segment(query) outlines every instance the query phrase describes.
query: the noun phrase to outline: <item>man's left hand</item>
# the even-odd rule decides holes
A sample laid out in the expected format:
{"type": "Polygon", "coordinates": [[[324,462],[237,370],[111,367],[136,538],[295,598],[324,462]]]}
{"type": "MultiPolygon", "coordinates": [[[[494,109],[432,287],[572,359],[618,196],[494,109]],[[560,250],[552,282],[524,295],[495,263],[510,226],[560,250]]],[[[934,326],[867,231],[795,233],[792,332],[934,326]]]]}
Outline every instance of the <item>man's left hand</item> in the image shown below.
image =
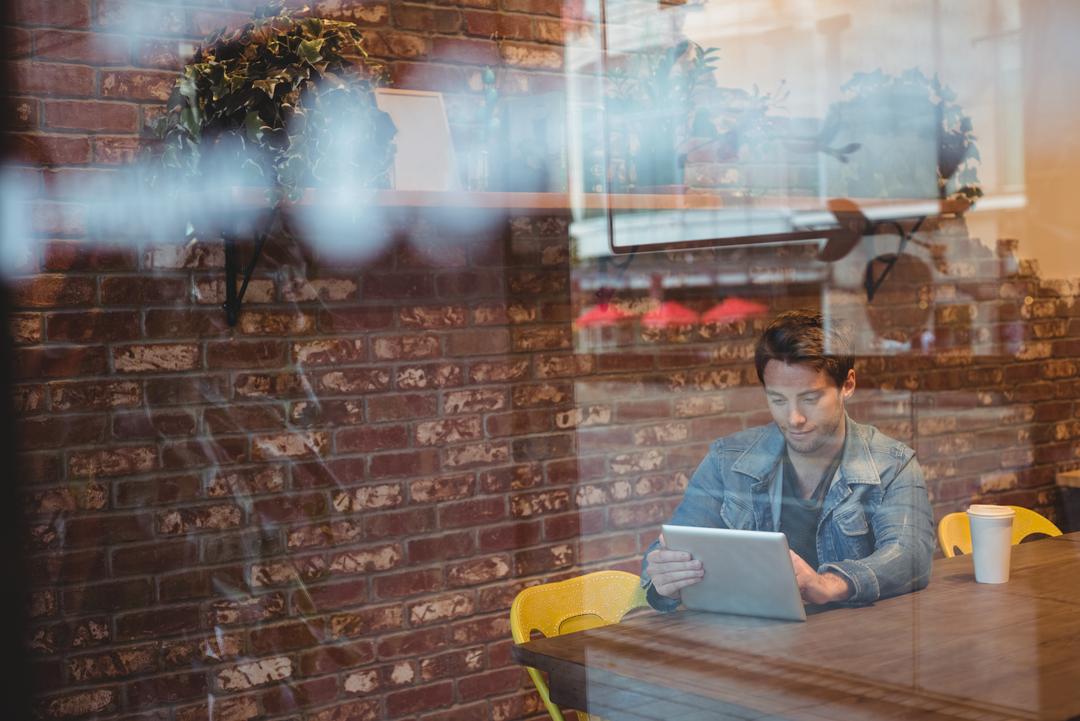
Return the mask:
{"type": "Polygon", "coordinates": [[[834,573],[819,574],[812,568],[794,551],[790,551],[799,590],[804,602],[812,604],[823,604],[834,602],[843,601],[850,597],[851,591],[847,581],[842,577],[834,573]]]}

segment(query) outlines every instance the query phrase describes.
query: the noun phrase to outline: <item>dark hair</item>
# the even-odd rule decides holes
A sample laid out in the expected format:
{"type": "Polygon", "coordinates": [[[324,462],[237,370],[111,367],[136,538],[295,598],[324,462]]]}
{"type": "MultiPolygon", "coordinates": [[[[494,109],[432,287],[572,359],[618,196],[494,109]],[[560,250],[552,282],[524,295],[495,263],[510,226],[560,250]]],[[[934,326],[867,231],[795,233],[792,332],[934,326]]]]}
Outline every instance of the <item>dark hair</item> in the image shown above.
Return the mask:
{"type": "Polygon", "coordinates": [[[771,359],[790,364],[804,364],[825,372],[835,383],[837,387],[842,387],[854,365],[848,334],[837,328],[825,328],[822,313],[810,310],[792,310],[779,315],[763,333],[755,348],[755,366],[759,380],[764,384],[763,376],[765,367],[771,359]]]}

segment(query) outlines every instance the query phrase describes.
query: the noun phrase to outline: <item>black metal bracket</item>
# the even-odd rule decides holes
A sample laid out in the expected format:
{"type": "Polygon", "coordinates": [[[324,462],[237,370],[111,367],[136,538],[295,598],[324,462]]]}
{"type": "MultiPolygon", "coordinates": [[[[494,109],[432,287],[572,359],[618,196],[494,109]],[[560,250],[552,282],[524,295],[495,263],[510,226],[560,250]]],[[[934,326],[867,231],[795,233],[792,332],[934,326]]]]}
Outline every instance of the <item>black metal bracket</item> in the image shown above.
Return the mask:
{"type": "Polygon", "coordinates": [[[925,216],[918,218],[910,231],[905,231],[899,222],[891,220],[881,221],[872,225],[868,233],[873,235],[878,228],[890,224],[896,231],[899,237],[898,247],[895,253],[890,253],[878,256],[868,261],[865,274],[864,285],[867,295],[867,301],[871,302],[899,259],[911,238],[918,230],[925,219],[925,216]],[[874,273],[875,263],[882,265],[880,273],[875,277],[874,273]]]}
{"type": "Polygon", "coordinates": [[[227,233],[223,235],[225,258],[225,291],[226,299],[223,305],[226,315],[227,324],[232,328],[237,324],[243,299],[264,245],[270,232],[259,232],[255,238],[255,243],[252,255],[243,272],[243,279],[238,291],[237,286],[237,278],[241,264],[237,247],[238,239],[236,235],[227,233]]]}

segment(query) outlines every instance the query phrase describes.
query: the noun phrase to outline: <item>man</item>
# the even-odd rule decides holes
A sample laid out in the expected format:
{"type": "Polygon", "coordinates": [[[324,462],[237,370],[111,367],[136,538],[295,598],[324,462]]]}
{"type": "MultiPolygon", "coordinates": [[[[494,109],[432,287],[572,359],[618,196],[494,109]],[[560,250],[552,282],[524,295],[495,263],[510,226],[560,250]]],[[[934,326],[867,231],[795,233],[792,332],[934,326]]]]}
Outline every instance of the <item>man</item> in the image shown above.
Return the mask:
{"type": "MultiPolygon", "coordinates": [[[[911,449],[868,426],[855,423],[845,413],[845,403],[855,391],[856,379],[847,338],[835,331],[825,331],[821,313],[794,310],[778,317],[765,331],[755,349],[755,365],[774,422],[715,440],[692,478],[670,524],[783,532],[787,536],[798,585],[804,602],[861,604],[923,588],[928,584],[934,541],[931,511],[922,473],[911,449]]],[[[687,553],[667,549],[661,536],[645,554],[642,582],[652,607],[669,612],[678,606],[682,589],[703,579],[702,564],[687,553]]]]}

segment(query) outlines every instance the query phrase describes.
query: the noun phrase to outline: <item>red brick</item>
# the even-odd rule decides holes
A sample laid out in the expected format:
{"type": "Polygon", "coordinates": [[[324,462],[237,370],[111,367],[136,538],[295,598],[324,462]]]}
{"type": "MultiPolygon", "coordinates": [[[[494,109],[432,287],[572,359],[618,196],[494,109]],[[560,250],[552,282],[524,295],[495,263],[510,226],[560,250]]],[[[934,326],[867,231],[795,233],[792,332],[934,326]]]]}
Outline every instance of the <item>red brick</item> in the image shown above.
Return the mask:
{"type": "Polygon", "coordinates": [[[5,30],[5,38],[7,41],[4,48],[0,51],[0,57],[14,59],[29,58],[32,54],[32,35],[30,30],[22,28],[7,27],[5,30]]]}
{"type": "Polygon", "coordinates": [[[286,425],[282,406],[275,404],[232,404],[208,409],[204,410],[204,421],[206,432],[213,434],[285,429],[286,425]]]}
{"type": "Polygon", "coordinates": [[[514,554],[514,562],[515,576],[525,576],[544,573],[550,573],[556,569],[565,568],[573,565],[576,557],[574,546],[568,542],[554,546],[520,551],[514,554]]]}
{"type": "Polygon", "coordinates": [[[453,692],[453,683],[448,681],[421,687],[395,692],[387,695],[386,700],[387,711],[393,717],[400,717],[418,712],[451,705],[454,701],[453,692]]]}
{"type": "Polygon", "coordinates": [[[439,527],[444,528],[468,527],[505,519],[507,515],[506,502],[504,498],[486,498],[453,503],[445,503],[440,505],[438,510],[439,518],[439,527]]]}
{"type": "Polygon", "coordinates": [[[101,97],[134,100],[155,100],[161,102],[168,100],[176,80],[175,73],[148,70],[128,71],[103,71],[101,78],[101,97]]]}
{"type": "Polygon", "coordinates": [[[251,509],[252,519],[257,521],[261,524],[267,524],[306,520],[321,517],[327,513],[327,504],[325,495],[318,493],[300,494],[266,499],[254,502],[251,509]]]}
{"type": "MultiPolygon", "coordinates": [[[[379,699],[368,699],[360,701],[351,701],[324,708],[318,712],[309,715],[310,721],[374,721],[381,717],[381,705],[379,699]]],[[[341,7],[356,7],[354,6],[337,6],[341,7]]]]}
{"type": "Polygon", "coordinates": [[[449,633],[451,641],[459,645],[503,640],[510,637],[509,616],[504,611],[495,616],[480,618],[459,623],[450,628],[449,633]]]}
{"type": "Polygon", "coordinates": [[[410,564],[419,565],[447,559],[467,556],[475,550],[474,536],[472,531],[466,531],[412,540],[408,544],[408,556],[410,564]]]}
{"type": "Polygon", "coordinates": [[[34,308],[85,306],[93,303],[95,295],[94,280],[89,278],[72,277],[63,275],[39,275],[31,278],[16,279],[10,283],[12,302],[15,307],[34,308]]]}
{"type": "Polygon", "coordinates": [[[463,93],[467,88],[466,78],[462,68],[423,63],[404,62],[398,61],[390,64],[392,86],[400,88],[426,90],[447,93],[463,93]]]}
{"type": "Polygon", "coordinates": [[[293,608],[298,612],[304,614],[323,613],[358,606],[363,606],[367,600],[367,579],[360,579],[309,586],[293,593],[293,608]]]}
{"type": "Polygon", "coordinates": [[[40,699],[36,704],[38,717],[55,719],[76,716],[83,716],[92,717],[102,713],[108,714],[118,709],[119,695],[116,688],[97,688],[95,689],[66,693],[40,699]]]}
{"type": "Polygon", "coordinates": [[[209,690],[206,673],[201,671],[186,673],[176,673],[132,682],[126,689],[128,705],[133,708],[138,708],[172,703],[206,696],[209,690]]]}
{"type": "Polygon", "coordinates": [[[52,272],[132,271],[136,269],[137,262],[134,250],[122,247],[102,245],[97,243],[81,241],[51,241],[45,244],[43,269],[52,272]]]}
{"type": "MultiPolygon", "coordinates": [[[[329,630],[332,637],[337,638],[353,637],[363,635],[375,634],[390,629],[396,629],[401,627],[403,619],[403,614],[401,606],[384,606],[366,608],[353,612],[335,615],[331,617],[329,630]]],[[[380,650],[378,656],[386,655],[380,650]]]]}
{"type": "Polygon", "coordinates": [[[16,0],[8,10],[18,25],[47,25],[61,27],[88,27],[90,20],[90,4],[88,0],[58,0],[45,4],[32,0],[16,0]]]}
{"type": "Polygon", "coordinates": [[[146,337],[177,339],[196,337],[211,337],[224,335],[228,327],[223,312],[219,309],[185,309],[181,310],[161,309],[152,309],[145,312],[146,337]]]}
{"type": "Polygon", "coordinates": [[[118,305],[142,308],[148,305],[182,305],[188,303],[189,297],[187,280],[180,278],[156,275],[140,277],[106,277],[101,280],[101,302],[105,305],[118,305]]]}
{"type": "Polygon", "coordinates": [[[133,163],[143,146],[142,141],[138,138],[124,136],[116,137],[97,136],[92,138],[92,150],[93,162],[112,165],[133,163]]]}
{"type": "Polygon", "coordinates": [[[430,273],[394,273],[368,274],[364,275],[361,282],[362,292],[362,297],[366,299],[415,299],[428,298],[434,296],[434,279],[430,273]]]}
{"type": "Polygon", "coordinates": [[[113,572],[116,576],[156,574],[182,567],[194,565],[198,557],[198,550],[196,544],[187,540],[150,543],[113,549],[111,556],[113,572]]]}
{"type": "Polygon", "coordinates": [[[35,57],[42,60],[50,60],[99,66],[128,64],[130,57],[129,41],[122,35],[104,35],[96,33],[46,29],[34,31],[35,47],[35,57]]]}
{"type": "Polygon", "coordinates": [[[365,540],[375,540],[387,538],[395,538],[408,534],[418,534],[436,529],[436,520],[435,509],[430,507],[396,512],[381,512],[377,514],[370,514],[365,518],[364,535],[365,540]]]}
{"type": "Polygon", "coordinates": [[[88,578],[106,578],[108,574],[108,555],[103,549],[94,548],[83,551],[68,549],[61,553],[30,556],[27,577],[35,587],[73,582],[80,582],[88,578]]]}
{"type": "Polygon", "coordinates": [[[159,608],[116,616],[116,641],[132,641],[144,639],[156,639],[188,632],[192,629],[199,628],[200,622],[198,605],[168,607],[167,613],[159,608]]]}
{"type": "Polygon", "coordinates": [[[369,421],[374,422],[420,418],[434,416],[437,411],[438,398],[433,394],[418,394],[396,393],[391,395],[381,396],[373,396],[366,399],[369,421]]]}
{"type": "Polygon", "coordinates": [[[246,341],[230,340],[221,342],[214,342],[207,344],[207,365],[213,369],[262,368],[276,368],[285,364],[287,345],[284,341],[246,341]]]}
{"type": "Polygon", "coordinates": [[[208,404],[216,404],[229,397],[230,385],[226,376],[203,376],[188,374],[182,377],[149,379],[145,381],[145,394],[146,402],[153,407],[167,405],[208,404]]]}
{"type": "Polygon", "coordinates": [[[446,574],[448,585],[454,588],[459,588],[488,583],[508,577],[511,569],[510,559],[504,555],[495,555],[493,556],[472,558],[464,561],[449,565],[446,574]]]}
{"type": "Polygon", "coordinates": [[[68,466],[72,475],[82,477],[121,476],[147,472],[159,467],[156,448],[148,446],[131,446],[100,449],[95,451],[82,451],[69,454],[68,466]]]}
{"type": "Polygon", "coordinates": [[[292,344],[292,357],[297,364],[308,366],[332,366],[347,363],[361,362],[367,359],[366,346],[363,339],[355,338],[351,339],[325,339],[301,341],[292,344]]]}
{"type": "MultiPolygon", "coordinates": [[[[256,623],[283,617],[288,613],[284,595],[278,592],[252,597],[236,597],[212,602],[206,614],[206,625],[228,625],[256,623]]],[[[199,621],[193,623],[189,622],[189,627],[198,627],[199,621]]]]}
{"type": "Polygon", "coordinates": [[[430,474],[438,470],[438,452],[433,450],[424,450],[405,453],[384,453],[371,456],[369,474],[372,479],[405,476],[412,476],[430,474]]]}
{"type": "Polygon", "coordinates": [[[143,39],[136,42],[134,49],[135,66],[146,67],[167,70],[181,70],[184,65],[184,60],[180,54],[180,44],[177,40],[143,39]]]}
{"type": "Polygon", "coordinates": [[[350,486],[365,479],[365,459],[360,457],[355,459],[331,459],[317,463],[299,463],[292,466],[293,487],[297,489],[332,488],[350,486]]]}
{"type": "Polygon", "coordinates": [[[158,534],[162,536],[186,534],[206,530],[228,530],[242,525],[243,513],[238,506],[230,504],[217,504],[206,506],[192,507],[159,512],[157,520],[158,534]]]}
{"type": "Polygon", "coordinates": [[[443,589],[442,572],[438,569],[414,569],[401,573],[380,575],[373,580],[375,597],[381,600],[400,598],[437,591],[443,589]]]}
{"type": "Polygon", "coordinates": [[[409,443],[408,427],[401,425],[391,426],[367,426],[360,428],[352,428],[339,431],[335,436],[335,447],[338,453],[347,453],[354,452],[369,453],[407,447],[409,443]]]}
{"type": "Polygon", "coordinates": [[[112,351],[114,369],[121,373],[150,373],[171,372],[198,369],[201,364],[201,355],[199,346],[195,344],[158,343],[154,344],[133,344],[121,346],[113,346],[112,351]]]}
{"type": "Polygon", "coordinates": [[[65,590],[63,594],[63,605],[65,612],[73,615],[103,611],[117,611],[148,607],[153,601],[153,583],[146,578],[136,580],[114,581],[108,583],[82,586],[65,590]]]}
{"type": "Polygon", "coordinates": [[[83,343],[119,341],[137,339],[142,335],[137,312],[130,311],[113,312],[103,311],[87,311],[72,313],[51,313],[46,316],[48,340],[53,341],[83,343]]]}
{"type": "Polygon", "coordinates": [[[522,668],[518,667],[511,667],[468,676],[459,680],[457,684],[459,700],[465,702],[486,698],[513,691],[520,687],[526,678],[522,668]]]}
{"type": "Polygon", "coordinates": [[[21,479],[27,483],[49,483],[62,480],[63,474],[61,461],[55,452],[37,453],[38,454],[23,453],[16,456],[21,479]]]}
{"type": "Polygon", "coordinates": [[[450,33],[456,32],[460,28],[461,17],[459,11],[451,9],[436,9],[415,7],[400,5],[395,5],[393,9],[394,25],[398,28],[404,30],[450,33]]]}
{"type": "Polygon", "coordinates": [[[106,420],[104,416],[50,416],[41,418],[24,418],[19,421],[19,449],[24,450],[35,450],[85,445],[101,440],[105,426],[106,420]]]}
{"type": "Polygon", "coordinates": [[[543,470],[539,464],[521,464],[512,466],[485,471],[480,475],[481,488],[487,493],[499,493],[512,490],[522,490],[536,487],[543,482],[543,470]]]}
{"type": "Polygon", "coordinates": [[[358,400],[338,400],[304,401],[292,404],[288,419],[293,425],[301,427],[340,425],[359,425],[364,422],[363,401],[358,400]]]}
{"type": "Polygon", "coordinates": [[[80,96],[85,97],[93,95],[95,91],[95,77],[94,70],[88,66],[19,61],[15,61],[7,65],[8,76],[17,92],[54,96],[80,96]]]}
{"type": "Polygon", "coordinates": [[[489,436],[494,438],[544,432],[553,430],[554,413],[547,409],[532,411],[519,411],[507,413],[489,415],[486,419],[486,429],[489,436]]]}
{"type": "Polygon", "coordinates": [[[427,654],[445,649],[447,639],[446,628],[436,627],[407,632],[401,634],[385,636],[379,639],[377,647],[377,656],[382,659],[387,659],[427,654]]]}
{"type": "Polygon", "coordinates": [[[333,645],[324,643],[314,650],[303,652],[299,657],[299,671],[301,675],[312,676],[338,672],[368,665],[375,659],[374,649],[370,641],[358,641],[333,645]]]}
{"type": "Polygon", "coordinates": [[[384,306],[372,306],[343,309],[324,310],[319,312],[318,319],[318,329],[328,332],[350,332],[387,329],[393,326],[395,316],[392,308],[384,306]]]}
{"type": "Polygon", "coordinates": [[[44,104],[44,119],[46,127],[69,130],[80,130],[96,132],[136,132],[138,119],[136,106],[127,104],[84,101],[47,100],[44,104]]]}
{"type": "Polygon", "coordinates": [[[338,684],[336,678],[330,677],[316,680],[297,682],[289,682],[272,687],[260,693],[259,697],[265,711],[272,715],[284,714],[293,711],[305,711],[310,708],[324,705],[338,696],[338,684]]]}
{"type": "Polygon", "coordinates": [[[253,655],[260,656],[291,651],[305,648],[316,647],[323,642],[325,635],[322,629],[322,622],[316,619],[311,619],[260,627],[249,632],[249,649],[253,655]]]}
{"type": "Polygon", "coordinates": [[[388,389],[391,384],[391,377],[389,369],[383,368],[347,368],[342,370],[329,371],[319,374],[315,382],[319,390],[326,395],[354,395],[379,391],[388,389]]]}
{"type": "Polygon", "coordinates": [[[186,469],[195,467],[214,466],[224,464],[239,463],[247,460],[247,437],[228,437],[169,443],[162,448],[162,467],[168,469],[186,469]]]}
{"type": "Polygon", "coordinates": [[[518,522],[517,523],[501,525],[482,529],[478,532],[478,551],[486,552],[517,549],[537,544],[542,536],[542,528],[540,524],[535,522],[528,523],[518,522]]]}
{"type": "Polygon", "coordinates": [[[66,519],[65,524],[65,547],[72,548],[112,545],[118,543],[149,540],[153,535],[153,525],[150,516],[130,514],[126,515],[97,515],[66,519]]]}
{"type": "Polygon", "coordinates": [[[465,330],[454,332],[448,336],[448,356],[494,355],[507,354],[511,348],[509,331],[505,329],[486,328],[486,329],[465,330]]]}
{"type": "Polygon", "coordinates": [[[499,45],[491,40],[480,40],[437,37],[433,39],[432,58],[440,61],[465,63],[477,65],[499,65],[499,45]]]}
{"type": "Polygon", "coordinates": [[[227,568],[200,569],[161,576],[157,578],[159,600],[164,603],[203,598],[216,597],[222,588],[239,588],[244,586],[244,568],[239,566],[227,568]]]}

